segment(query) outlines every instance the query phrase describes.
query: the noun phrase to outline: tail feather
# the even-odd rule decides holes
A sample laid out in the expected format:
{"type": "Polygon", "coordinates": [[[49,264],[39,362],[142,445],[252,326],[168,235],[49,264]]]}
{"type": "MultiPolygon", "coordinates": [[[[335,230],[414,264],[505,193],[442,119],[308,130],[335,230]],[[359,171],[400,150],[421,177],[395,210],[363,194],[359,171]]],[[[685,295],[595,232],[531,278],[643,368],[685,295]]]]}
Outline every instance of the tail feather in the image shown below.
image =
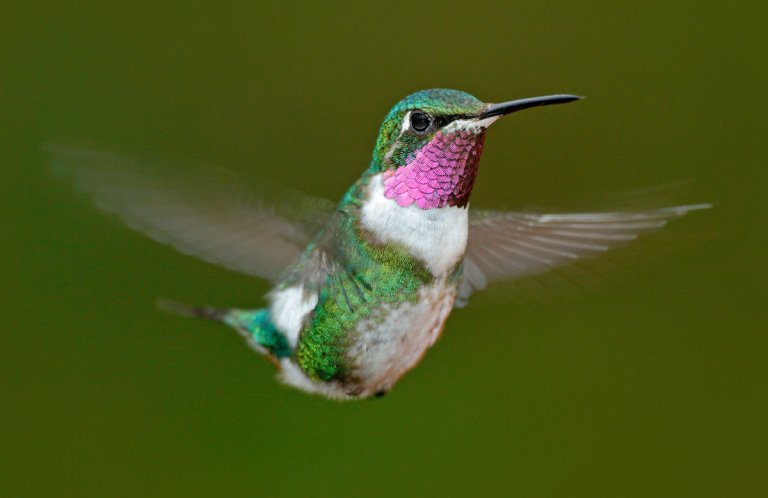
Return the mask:
{"type": "Polygon", "coordinates": [[[268,310],[264,309],[250,310],[243,310],[227,308],[217,308],[205,306],[193,306],[166,299],[158,299],[157,304],[158,308],[164,311],[189,318],[200,318],[213,321],[221,322],[233,328],[246,338],[249,344],[256,350],[264,355],[279,367],[278,359],[293,355],[293,349],[286,337],[279,331],[270,320],[268,310]]]}
{"type": "Polygon", "coordinates": [[[189,318],[198,318],[220,322],[225,320],[230,310],[226,308],[217,308],[205,306],[194,306],[166,299],[158,299],[156,304],[159,309],[166,312],[189,318]]]}

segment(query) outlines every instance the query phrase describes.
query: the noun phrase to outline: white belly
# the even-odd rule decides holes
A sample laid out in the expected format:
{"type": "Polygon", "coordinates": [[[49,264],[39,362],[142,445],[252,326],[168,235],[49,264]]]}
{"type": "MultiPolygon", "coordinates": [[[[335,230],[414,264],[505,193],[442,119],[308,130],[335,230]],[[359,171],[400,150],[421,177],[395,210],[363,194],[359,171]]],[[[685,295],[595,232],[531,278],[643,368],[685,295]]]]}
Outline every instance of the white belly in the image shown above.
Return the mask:
{"type": "Polygon", "coordinates": [[[443,282],[420,291],[418,301],[414,303],[404,303],[397,306],[384,306],[375,312],[373,316],[360,322],[357,328],[357,337],[348,354],[353,375],[368,394],[389,390],[400,377],[418,363],[428,348],[433,345],[442,332],[445,322],[453,307],[456,295],[456,287],[448,286],[443,282]]]}
{"type": "Polygon", "coordinates": [[[415,366],[438,338],[453,307],[456,296],[456,286],[448,285],[443,278],[438,284],[420,290],[418,302],[383,306],[374,312],[371,317],[360,322],[353,336],[355,340],[346,353],[350,363],[350,376],[343,383],[336,381],[324,382],[310,379],[297,364],[288,358],[281,360],[280,380],[308,392],[319,393],[332,398],[343,399],[370,396],[388,391],[402,375],[415,366]]]}

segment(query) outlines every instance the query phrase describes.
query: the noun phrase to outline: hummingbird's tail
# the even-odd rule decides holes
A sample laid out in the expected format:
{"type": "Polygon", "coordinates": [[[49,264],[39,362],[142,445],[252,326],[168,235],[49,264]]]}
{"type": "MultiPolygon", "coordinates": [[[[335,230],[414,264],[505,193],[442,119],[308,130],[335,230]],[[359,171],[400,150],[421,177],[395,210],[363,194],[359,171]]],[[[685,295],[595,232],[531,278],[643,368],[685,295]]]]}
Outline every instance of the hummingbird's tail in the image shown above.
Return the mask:
{"type": "Polygon", "coordinates": [[[222,322],[226,320],[227,316],[230,312],[230,309],[224,308],[217,308],[205,306],[194,306],[166,299],[158,299],[156,303],[158,309],[170,313],[189,318],[200,318],[209,320],[222,322]]]}
{"type": "Polygon", "coordinates": [[[293,355],[293,349],[287,339],[271,322],[268,309],[244,310],[229,308],[217,308],[205,306],[193,306],[165,299],[158,299],[157,303],[158,309],[178,315],[191,318],[200,318],[213,321],[221,322],[235,329],[243,336],[253,348],[264,355],[279,367],[279,359],[293,355]]]}

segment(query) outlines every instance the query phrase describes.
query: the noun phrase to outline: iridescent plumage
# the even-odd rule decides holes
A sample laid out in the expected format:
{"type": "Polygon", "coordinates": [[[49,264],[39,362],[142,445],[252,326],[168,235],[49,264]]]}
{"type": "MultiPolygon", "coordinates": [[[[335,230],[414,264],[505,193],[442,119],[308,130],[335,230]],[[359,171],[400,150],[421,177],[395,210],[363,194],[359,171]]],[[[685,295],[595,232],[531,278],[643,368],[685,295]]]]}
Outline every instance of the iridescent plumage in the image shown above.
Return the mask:
{"type": "Polygon", "coordinates": [[[440,208],[446,205],[464,207],[468,202],[476,176],[485,136],[484,133],[477,134],[463,130],[457,130],[449,134],[437,133],[404,167],[386,170],[383,177],[386,197],[395,200],[403,208],[415,202],[420,209],[440,208]]]}

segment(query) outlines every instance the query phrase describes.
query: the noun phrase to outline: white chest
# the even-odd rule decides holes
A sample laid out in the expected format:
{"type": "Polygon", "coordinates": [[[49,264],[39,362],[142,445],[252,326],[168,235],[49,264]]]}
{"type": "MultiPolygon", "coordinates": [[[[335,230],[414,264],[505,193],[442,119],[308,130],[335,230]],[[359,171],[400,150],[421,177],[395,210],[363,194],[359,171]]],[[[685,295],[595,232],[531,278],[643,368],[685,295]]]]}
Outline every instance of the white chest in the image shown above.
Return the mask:
{"type": "Polygon", "coordinates": [[[382,179],[382,175],[378,174],[371,178],[369,185],[369,196],[363,207],[361,219],[363,227],[370,231],[379,241],[401,244],[415,257],[424,262],[433,275],[442,275],[453,268],[463,256],[466,249],[468,232],[468,207],[447,207],[422,210],[414,204],[404,208],[391,199],[385,198],[382,179]]]}

